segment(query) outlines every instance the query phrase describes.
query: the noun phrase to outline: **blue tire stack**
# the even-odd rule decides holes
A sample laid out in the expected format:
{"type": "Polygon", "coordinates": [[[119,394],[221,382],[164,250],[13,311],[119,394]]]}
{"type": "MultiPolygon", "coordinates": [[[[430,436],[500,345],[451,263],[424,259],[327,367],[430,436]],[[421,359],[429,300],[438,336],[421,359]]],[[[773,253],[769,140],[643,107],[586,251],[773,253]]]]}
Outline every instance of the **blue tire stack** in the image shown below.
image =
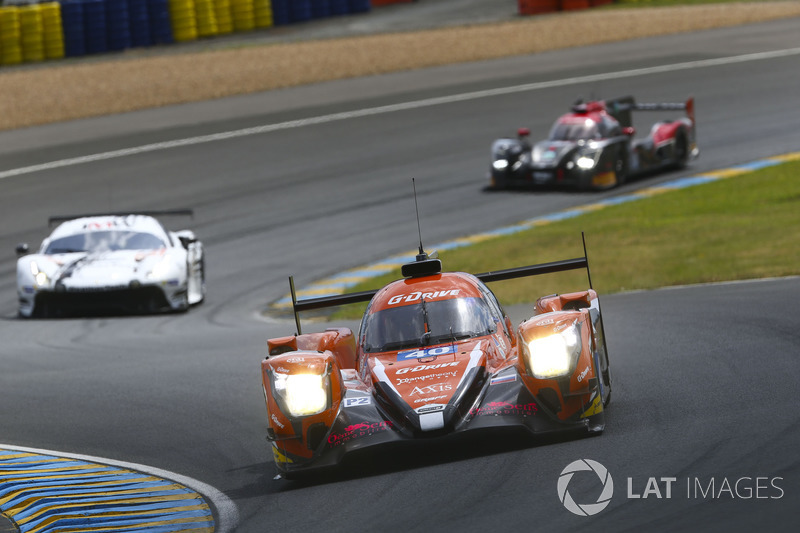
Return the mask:
{"type": "Polygon", "coordinates": [[[84,22],[84,12],[83,5],[80,1],[72,0],[68,0],[61,3],[61,13],[64,37],[65,53],[66,57],[71,57],[82,56],[86,54],[86,48],[84,22]]]}
{"type": "Polygon", "coordinates": [[[106,6],[104,0],[84,0],[83,4],[84,24],[86,44],[86,54],[104,53],[108,51],[108,41],[106,6]]]}
{"type": "Polygon", "coordinates": [[[331,16],[330,0],[312,0],[311,3],[312,14],[312,18],[326,18],[331,16]]]}
{"type": "Polygon", "coordinates": [[[141,47],[150,46],[152,42],[147,0],[127,0],[130,25],[131,46],[135,47],[141,47]]]}
{"type": "Polygon", "coordinates": [[[117,51],[131,48],[132,44],[130,28],[130,21],[127,0],[105,0],[106,8],[107,39],[108,45],[108,49],[112,51],[117,51]]]}
{"type": "Polygon", "coordinates": [[[330,7],[331,15],[342,15],[350,13],[350,9],[349,0],[330,0],[330,7]]]}
{"type": "Polygon", "coordinates": [[[291,23],[290,9],[289,5],[291,0],[271,0],[272,13],[273,17],[273,25],[285,25],[291,23]]]}
{"type": "Polygon", "coordinates": [[[147,0],[147,7],[150,26],[149,26],[152,44],[169,44],[174,42],[167,0],[147,0]]]}
{"type": "Polygon", "coordinates": [[[312,17],[311,0],[292,0],[290,3],[290,12],[291,22],[302,22],[310,20],[312,17]]]}
{"type": "Polygon", "coordinates": [[[370,0],[349,0],[350,10],[351,13],[358,13],[370,11],[371,7],[370,0]]]}

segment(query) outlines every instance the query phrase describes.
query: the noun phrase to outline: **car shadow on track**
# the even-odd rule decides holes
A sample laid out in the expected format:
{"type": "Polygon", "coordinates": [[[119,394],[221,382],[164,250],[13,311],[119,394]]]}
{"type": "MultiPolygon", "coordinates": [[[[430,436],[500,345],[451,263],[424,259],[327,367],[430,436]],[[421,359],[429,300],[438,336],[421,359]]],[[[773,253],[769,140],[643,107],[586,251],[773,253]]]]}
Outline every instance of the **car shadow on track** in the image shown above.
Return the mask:
{"type": "Polygon", "coordinates": [[[471,436],[462,435],[400,443],[395,443],[353,452],[347,455],[339,466],[311,472],[292,475],[290,479],[276,476],[273,480],[282,483],[278,491],[288,491],[302,489],[307,487],[375,476],[428,467],[441,464],[458,462],[493,455],[520,451],[569,441],[586,437],[586,432],[575,432],[534,437],[523,430],[507,429],[496,430],[471,436]]]}

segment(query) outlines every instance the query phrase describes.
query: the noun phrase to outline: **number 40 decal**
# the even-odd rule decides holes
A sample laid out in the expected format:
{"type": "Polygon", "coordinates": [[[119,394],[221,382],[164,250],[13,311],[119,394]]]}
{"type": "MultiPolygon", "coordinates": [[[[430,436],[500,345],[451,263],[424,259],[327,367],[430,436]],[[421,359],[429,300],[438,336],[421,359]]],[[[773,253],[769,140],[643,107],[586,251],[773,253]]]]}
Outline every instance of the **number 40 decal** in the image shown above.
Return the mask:
{"type": "Polygon", "coordinates": [[[397,357],[398,362],[411,359],[417,359],[448,354],[455,353],[455,346],[451,345],[443,346],[418,350],[414,350],[402,352],[398,352],[397,357]]]}

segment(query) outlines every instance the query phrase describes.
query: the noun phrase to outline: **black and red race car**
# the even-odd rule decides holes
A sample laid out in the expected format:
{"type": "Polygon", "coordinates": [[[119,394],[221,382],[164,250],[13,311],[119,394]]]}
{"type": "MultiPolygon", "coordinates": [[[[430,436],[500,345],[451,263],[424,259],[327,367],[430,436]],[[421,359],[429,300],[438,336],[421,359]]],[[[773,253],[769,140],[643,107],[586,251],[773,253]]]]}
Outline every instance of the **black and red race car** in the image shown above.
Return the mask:
{"type": "Polygon", "coordinates": [[[402,266],[403,277],[377,291],[294,301],[294,313],[355,302],[369,301],[357,335],[347,328],[331,328],[319,333],[299,334],[267,340],[269,354],[260,365],[267,410],[267,433],[277,470],[285,477],[339,464],[348,453],[372,446],[515,428],[534,435],[557,432],[600,433],[605,427],[604,408],[610,400],[611,378],[598,297],[593,289],[539,298],[532,316],[515,329],[486,282],[577,269],[589,268],[585,257],[476,275],[460,272],[442,272],[440,260],[429,258],[421,249],[416,261],[402,266]]]}
{"type": "Polygon", "coordinates": [[[558,118],[552,128],[548,139],[531,145],[528,139],[530,132],[528,128],[519,128],[517,138],[500,138],[492,144],[492,160],[489,172],[490,188],[503,189],[515,186],[572,186],[583,190],[612,188],[625,182],[628,177],[671,168],[680,168],[699,155],[695,132],[694,100],[690,97],[685,103],[636,103],[632,96],[613,99],[575,103],[570,112],[558,118]],[[652,125],[646,137],[635,138],[636,131],[632,123],[633,111],[671,111],[684,110],[687,116],[672,120],[661,120],[652,125]]]}

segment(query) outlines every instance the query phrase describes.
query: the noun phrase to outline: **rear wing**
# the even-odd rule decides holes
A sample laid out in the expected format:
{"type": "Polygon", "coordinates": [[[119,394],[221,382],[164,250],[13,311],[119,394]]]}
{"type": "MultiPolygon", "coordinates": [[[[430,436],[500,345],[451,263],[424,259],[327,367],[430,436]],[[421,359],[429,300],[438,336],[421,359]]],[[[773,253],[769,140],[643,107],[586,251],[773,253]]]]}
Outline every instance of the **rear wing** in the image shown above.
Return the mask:
{"type": "MultiPolygon", "coordinates": [[[[585,238],[582,232],[582,238],[584,255],[582,257],[509,269],[481,273],[474,275],[480,280],[487,283],[558,272],[580,269],[586,269],[589,287],[593,288],[586,249],[585,238]]],[[[379,289],[339,295],[297,300],[293,277],[290,275],[289,279],[293,312],[298,335],[302,334],[299,316],[299,312],[328,308],[343,305],[370,301],[379,289]]]]}
{"type": "Polygon", "coordinates": [[[187,216],[194,217],[193,209],[174,209],[172,210],[139,210],[133,211],[111,212],[93,213],[69,215],[64,215],[52,216],[48,218],[48,226],[63,222],[80,218],[104,216],[117,216],[121,217],[135,215],[158,217],[165,216],[187,216]]]}
{"type": "Polygon", "coordinates": [[[622,127],[628,127],[632,126],[632,111],[686,111],[686,114],[693,124],[695,123],[694,98],[690,96],[684,103],[636,103],[632,96],[626,96],[605,101],[606,109],[613,117],[617,119],[622,127]]]}

